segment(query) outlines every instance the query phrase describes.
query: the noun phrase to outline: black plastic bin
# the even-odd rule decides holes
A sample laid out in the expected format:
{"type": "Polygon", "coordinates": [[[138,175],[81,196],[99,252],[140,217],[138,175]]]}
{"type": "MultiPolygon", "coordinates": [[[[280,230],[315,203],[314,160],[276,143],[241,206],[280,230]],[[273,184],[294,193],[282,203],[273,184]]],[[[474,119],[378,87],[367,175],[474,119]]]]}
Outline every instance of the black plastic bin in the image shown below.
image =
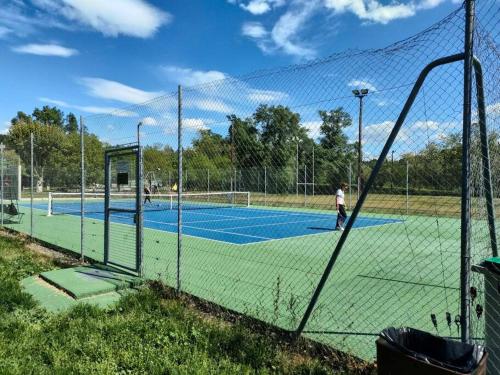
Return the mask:
{"type": "Polygon", "coordinates": [[[423,331],[405,327],[403,328],[388,328],[382,331],[377,342],[377,366],[379,375],[450,375],[463,374],[486,375],[486,368],[487,354],[482,346],[467,344],[456,341],[439,337],[423,331]]]}

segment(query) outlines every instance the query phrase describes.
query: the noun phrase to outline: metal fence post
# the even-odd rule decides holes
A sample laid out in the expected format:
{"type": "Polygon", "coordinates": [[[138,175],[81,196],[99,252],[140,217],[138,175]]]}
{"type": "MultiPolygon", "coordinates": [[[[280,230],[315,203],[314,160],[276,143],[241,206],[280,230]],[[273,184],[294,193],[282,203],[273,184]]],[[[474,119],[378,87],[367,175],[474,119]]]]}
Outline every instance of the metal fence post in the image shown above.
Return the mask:
{"type": "Polygon", "coordinates": [[[80,131],[81,163],[81,214],[80,227],[81,231],[80,246],[80,252],[81,262],[85,261],[84,260],[84,238],[85,234],[84,229],[85,204],[85,167],[84,154],[85,156],[84,147],[84,124],[83,119],[80,115],[80,131]]]}
{"type": "Polygon", "coordinates": [[[471,195],[469,183],[471,174],[470,155],[471,131],[471,124],[472,74],[473,40],[475,4],[475,0],[466,0],[465,5],[466,12],[465,19],[464,48],[464,72],[463,123],[462,146],[462,177],[461,218],[461,275],[460,279],[461,291],[461,340],[466,343],[470,341],[470,282],[471,262],[470,233],[471,195]]]}
{"type": "MultiPolygon", "coordinates": [[[[32,131],[30,134],[30,236],[33,237],[33,213],[34,193],[34,189],[33,191],[34,185],[34,135],[32,131]]],[[[50,213],[50,208],[49,210],[49,215],[50,213]]]]}
{"type": "Polygon", "coordinates": [[[267,168],[265,165],[264,170],[264,201],[266,207],[267,205],[267,168]]]}
{"type": "Polygon", "coordinates": [[[409,212],[409,162],[407,158],[406,163],[406,213],[408,216],[409,212]]]}
{"type": "Polygon", "coordinates": [[[178,181],[178,205],[177,209],[178,213],[178,226],[177,261],[177,282],[176,289],[178,294],[181,290],[181,284],[180,267],[182,248],[182,202],[183,180],[183,160],[182,156],[183,152],[182,145],[182,87],[180,84],[178,87],[178,181]]]}
{"type": "Polygon", "coordinates": [[[307,195],[307,175],[306,177],[307,170],[307,166],[308,165],[304,164],[304,207],[306,207],[307,195]]]}
{"type": "Polygon", "coordinates": [[[4,223],[4,202],[3,204],[4,197],[4,154],[5,146],[2,142],[0,145],[0,173],[1,195],[0,199],[1,211],[1,225],[3,229],[4,223]]]}
{"type": "Polygon", "coordinates": [[[312,195],[314,198],[315,192],[315,150],[314,143],[313,141],[312,154],[312,195]]]}
{"type": "Polygon", "coordinates": [[[210,171],[211,170],[207,169],[207,193],[210,193],[210,171]]]}
{"type": "Polygon", "coordinates": [[[352,208],[352,165],[350,162],[349,164],[348,178],[349,190],[349,210],[353,209],[352,208]]]}

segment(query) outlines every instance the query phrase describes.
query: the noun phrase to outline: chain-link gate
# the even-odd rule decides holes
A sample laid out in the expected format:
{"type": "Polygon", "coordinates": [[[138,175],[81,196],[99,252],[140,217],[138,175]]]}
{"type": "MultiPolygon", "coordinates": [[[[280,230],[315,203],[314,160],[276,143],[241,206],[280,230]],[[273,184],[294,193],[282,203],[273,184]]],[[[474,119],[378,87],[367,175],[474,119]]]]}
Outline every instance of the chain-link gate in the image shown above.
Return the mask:
{"type": "MultiPolygon", "coordinates": [[[[104,261],[106,265],[116,266],[142,275],[142,162],[142,154],[139,145],[129,146],[105,150],[105,182],[104,215],[105,226],[104,239],[104,261]]],[[[93,206],[90,201],[87,205],[93,206]]]]}

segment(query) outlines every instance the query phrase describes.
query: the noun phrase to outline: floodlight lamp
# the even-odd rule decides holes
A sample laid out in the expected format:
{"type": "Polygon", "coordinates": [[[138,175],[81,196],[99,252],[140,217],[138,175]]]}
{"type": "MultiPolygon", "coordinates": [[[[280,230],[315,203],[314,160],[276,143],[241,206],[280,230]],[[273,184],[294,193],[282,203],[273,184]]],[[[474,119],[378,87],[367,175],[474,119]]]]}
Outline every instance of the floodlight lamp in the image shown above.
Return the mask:
{"type": "Polygon", "coordinates": [[[363,95],[367,95],[369,91],[368,89],[361,89],[361,94],[363,95]]]}
{"type": "Polygon", "coordinates": [[[352,93],[356,96],[358,96],[360,93],[360,91],[356,89],[351,91],[353,92],[352,93]]]}

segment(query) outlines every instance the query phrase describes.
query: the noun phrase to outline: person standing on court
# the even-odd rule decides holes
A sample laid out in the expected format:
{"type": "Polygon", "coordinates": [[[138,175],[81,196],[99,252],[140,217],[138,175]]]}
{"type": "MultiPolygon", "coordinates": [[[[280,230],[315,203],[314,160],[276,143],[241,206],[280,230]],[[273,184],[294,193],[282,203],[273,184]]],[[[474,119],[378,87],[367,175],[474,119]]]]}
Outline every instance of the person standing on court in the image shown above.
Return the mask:
{"type": "Polygon", "coordinates": [[[144,186],[144,204],[149,201],[150,204],[151,202],[151,196],[150,198],[151,193],[150,189],[146,186],[144,186]]]}
{"type": "Polygon", "coordinates": [[[339,188],[336,193],[336,204],[337,214],[336,230],[344,231],[344,223],[347,217],[347,215],[345,209],[345,201],[344,192],[347,187],[347,183],[341,183],[339,188]]]}

